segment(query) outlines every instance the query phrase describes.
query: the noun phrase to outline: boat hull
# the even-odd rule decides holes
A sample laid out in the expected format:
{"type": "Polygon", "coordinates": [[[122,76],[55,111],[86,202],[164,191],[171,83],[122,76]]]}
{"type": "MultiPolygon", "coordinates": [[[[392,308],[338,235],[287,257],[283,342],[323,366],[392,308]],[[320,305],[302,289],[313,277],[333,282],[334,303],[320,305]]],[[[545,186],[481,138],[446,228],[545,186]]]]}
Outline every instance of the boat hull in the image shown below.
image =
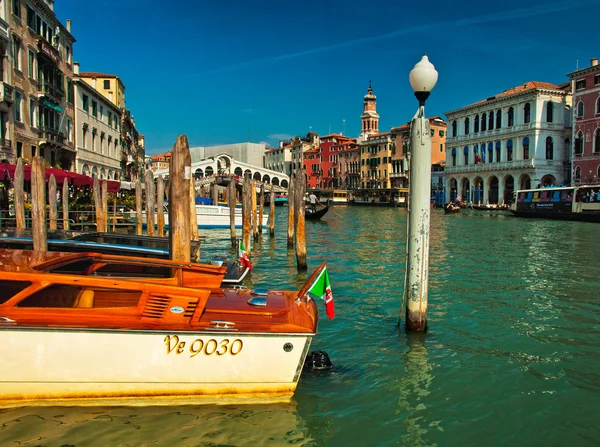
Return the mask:
{"type": "MultiPolygon", "coordinates": [[[[204,205],[197,205],[196,208],[197,225],[199,229],[230,228],[230,212],[229,207],[224,206],[204,205]]],[[[242,228],[242,212],[241,208],[236,208],[235,217],[235,228],[242,228]]],[[[266,212],[262,217],[262,227],[266,229],[268,221],[268,215],[266,212]]],[[[168,229],[169,222],[168,212],[164,213],[165,225],[168,229]]],[[[144,224],[145,222],[145,215],[144,217],[144,224]]]]}
{"type": "Polygon", "coordinates": [[[600,222],[600,213],[596,213],[590,212],[591,213],[579,212],[556,212],[550,211],[546,212],[536,211],[522,211],[510,210],[513,215],[517,217],[538,218],[560,220],[566,220],[588,222],[593,222],[597,223],[600,222]]]}
{"type": "Polygon", "coordinates": [[[313,334],[268,334],[203,331],[187,332],[24,328],[1,327],[0,332],[0,355],[5,359],[0,377],[0,401],[4,403],[29,401],[68,400],[140,398],[167,398],[186,397],[200,400],[227,397],[255,398],[259,396],[289,398],[295,390],[313,334]]]}

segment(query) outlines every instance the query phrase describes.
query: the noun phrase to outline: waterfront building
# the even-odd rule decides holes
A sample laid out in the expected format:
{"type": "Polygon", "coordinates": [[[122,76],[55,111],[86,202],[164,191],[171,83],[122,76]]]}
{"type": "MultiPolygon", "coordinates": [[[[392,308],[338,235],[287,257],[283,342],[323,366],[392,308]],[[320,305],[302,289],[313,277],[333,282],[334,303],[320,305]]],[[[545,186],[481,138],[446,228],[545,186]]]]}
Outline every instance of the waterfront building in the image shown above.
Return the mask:
{"type": "Polygon", "coordinates": [[[340,151],[339,158],[340,186],[345,189],[356,189],[360,187],[360,148],[355,138],[350,142],[344,144],[340,151]]]}
{"type": "Polygon", "coordinates": [[[286,143],[280,140],[278,148],[267,148],[265,152],[264,161],[264,167],[271,170],[283,173],[291,173],[292,148],[293,146],[291,142],[286,143]]]}
{"type": "Polygon", "coordinates": [[[574,109],[572,125],[572,137],[573,145],[572,168],[573,181],[575,185],[597,183],[600,178],[600,66],[597,58],[592,58],[589,67],[567,74],[571,80],[573,96],[573,105],[574,109]]]}
{"type": "Polygon", "coordinates": [[[569,182],[571,142],[570,117],[571,97],[567,84],[560,86],[545,82],[536,81],[523,84],[467,106],[447,112],[448,134],[446,140],[445,188],[447,200],[454,200],[458,194],[463,200],[485,203],[507,203],[512,202],[514,190],[546,185],[557,185],[569,182]]]}
{"type": "Polygon", "coordinates": [[[392,171],[392,156],[395,152],[395,147],[390,132],[383,133],[371,134],[366,135],[366,138],[359,141],[360,155],[360,180],[360,187],[369,189],[378,188],[390,188],[391,184],[389,175],[392,171]]]}
{"type": "Polygon", "coordinates": [[[120,141],[120,120],[121,110],[92,86],[74,74],[73,80],[75,95],[75,127],[78,133],[76,140],[77,155],[75,167],[76,172],[90,176],[96,176],[100,179],[119,180],[124,180],[124,173],[121,166],[122,156],[120,141]]]}
{"type": "Polygon", "coordinates": [[[167,152],[168,153],[154,155],[150,157],[151,161],[150,163],[151,169],[154,173],[158,170],[169,170],[170,161],[172,153],[171,151],[167,152]]]}
{"type": "Polygon", "coordinates": [[[339,164],[340,158],[340,152],[350,145],[357,141],[339,134],[331,134],[319,138],[319,148],[318,146],[320,165],[320,177],[317,188],[324,189],[337,188],[341,186],[341,181],[339,164]]]}
{"type": "Polygon", "coordinates": [[[314,189],[319,188],[321,175],[321,159],[318,148],[314,148],[309,150],[304,153],[304,166],[306,173],[307,185],[307,189],[314,189]]]}
{"type": "Polygon", "coordinates": [[[2,100],[0,104],[0,114],[2,134],[2,157],[12,162],[21,157],[29,161],[35,156],[42,156],[52,166],[73,171],[75,162],[74,121],[74,92],[72,82],[72,51],[75,40],[70,31],[70,20],[64,27],[53,12],[54,0],[39,0],[29,2],[14,0],[10,3],[10,12],[6,10],[9,2],[0,2],[0,42],[0,51],[6,55],[6,36],[4,27],[8,25],[11,51],[8,52],[8,58],[3,58],[3,79],[2,100]]]}
{"type": "Polygon", "coordinates": [[[303,138],[297,137],[292,139],[290,172],[286,174],[290,176],[297,170],[304,166],[304,154],[310,150],[319,147],[320,141],[319,137],[315,132],[310,132],[303,138]]]}
{"type": "Polygon", "coordinates": [[[145,150],[143,142],[137,129],[134,117],[129,109],[126,108],[125,86],[121,79],[116,75],[96,72],[79,72],[79,64],[75,63],[75,71],[79,77],[92,87],[101,95],[117,107],[120,111],[119,119],[120,135],[120,147],[121,167],[123,174],[124,180],[135,181],[143,177],[145,166],[145,150]]]}

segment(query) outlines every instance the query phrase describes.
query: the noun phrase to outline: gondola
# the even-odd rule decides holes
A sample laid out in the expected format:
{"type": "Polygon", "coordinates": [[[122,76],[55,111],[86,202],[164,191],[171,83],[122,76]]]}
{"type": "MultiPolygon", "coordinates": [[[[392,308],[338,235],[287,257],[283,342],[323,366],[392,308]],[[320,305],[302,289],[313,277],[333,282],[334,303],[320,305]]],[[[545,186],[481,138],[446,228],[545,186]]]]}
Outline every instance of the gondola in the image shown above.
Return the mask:
{"type": "Polygon", "coordinates": [[[458,206],[446,205],[444,208],[444,213],[447,214],[457,213],[461,211],[459,210],[462,209],[458,206]]]}
{"type": "Polygon", "coordinates": [[[329,206],[324,206],[324,207],[318,210],[313,212],[310,208],[306,208],[305,213],[305,219],[308,220],[318,220],[320,219],[328,212],[329,206]]]}

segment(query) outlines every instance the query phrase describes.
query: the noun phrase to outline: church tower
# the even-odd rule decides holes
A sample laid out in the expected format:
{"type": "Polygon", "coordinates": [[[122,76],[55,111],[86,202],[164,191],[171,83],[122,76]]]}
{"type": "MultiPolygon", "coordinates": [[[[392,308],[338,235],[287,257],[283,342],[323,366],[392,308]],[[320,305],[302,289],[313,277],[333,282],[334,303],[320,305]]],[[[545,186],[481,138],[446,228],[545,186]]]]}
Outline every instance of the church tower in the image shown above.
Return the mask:
{"type": "Polygon", "coordinates": [[[378,126],[379,116],[376,111],[376,97],[373,93],[373,91],[370,80],[368,91],[364,98],[364,111],[362,115],[361,114],[362,128],[361,137],[366,137],[370,135],[377,134],[379,133],[378,126]]]}

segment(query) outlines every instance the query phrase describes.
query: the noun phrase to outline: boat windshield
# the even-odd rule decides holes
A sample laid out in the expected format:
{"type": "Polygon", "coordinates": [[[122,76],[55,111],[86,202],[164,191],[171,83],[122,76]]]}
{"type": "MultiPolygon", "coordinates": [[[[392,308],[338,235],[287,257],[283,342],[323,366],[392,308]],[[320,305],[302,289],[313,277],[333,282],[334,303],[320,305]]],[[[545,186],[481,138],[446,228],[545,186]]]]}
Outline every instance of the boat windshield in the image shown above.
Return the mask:
{"type": "Polygon", "coordinates": [[[172,278],[176,270],[166,266],[162,266],[139,264],[128,264],[112,262],[104,264],[92,259],[86,259],[65,264],[49,269],[50,272],[67,274],[120,277],[168,278],[172,278]]]}

